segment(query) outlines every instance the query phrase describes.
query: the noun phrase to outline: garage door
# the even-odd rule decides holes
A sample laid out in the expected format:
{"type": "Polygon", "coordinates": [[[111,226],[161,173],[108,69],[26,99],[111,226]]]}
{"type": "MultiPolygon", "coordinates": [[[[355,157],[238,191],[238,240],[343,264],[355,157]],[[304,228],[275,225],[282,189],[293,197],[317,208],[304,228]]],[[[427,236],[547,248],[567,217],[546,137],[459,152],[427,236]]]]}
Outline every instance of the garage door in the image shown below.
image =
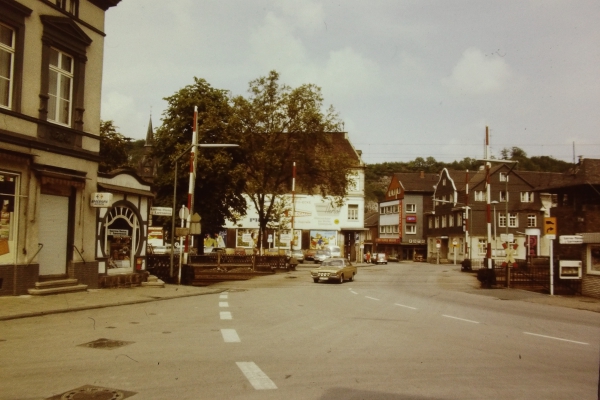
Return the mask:
{"type": "Polygon", "coordinates": [[[67,262],[67,243],[69,198],[64,196],[58,196],[42,194],[40,203],[39,234],[39,243],[43,244],[43,247],[39,254],[40,270],[40,275],[46,275],[65,274],[67,262]]]}

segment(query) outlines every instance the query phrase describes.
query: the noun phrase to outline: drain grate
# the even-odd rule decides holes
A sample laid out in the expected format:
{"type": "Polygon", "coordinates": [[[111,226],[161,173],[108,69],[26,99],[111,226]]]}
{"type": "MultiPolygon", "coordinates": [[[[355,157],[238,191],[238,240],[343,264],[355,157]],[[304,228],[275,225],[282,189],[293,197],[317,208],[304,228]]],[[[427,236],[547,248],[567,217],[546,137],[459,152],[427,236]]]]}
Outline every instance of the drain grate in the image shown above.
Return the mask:
{"type": "Polygon", "coordinates": [[[104,338],[101,338],[94,341],[78,345],[78,346],[85,347],[101,349],[108,349],[108,350],[117,348],[128,345],[134,343],[134,342],[121,341],[117,340],[113,340],[104,338]]]}
{"type": "Polygon", "coordinates": [[[138,393],[127,391],[90,385],[85,385],[83,386],[46,399],[44,400],[123,400],[138,393]]]}

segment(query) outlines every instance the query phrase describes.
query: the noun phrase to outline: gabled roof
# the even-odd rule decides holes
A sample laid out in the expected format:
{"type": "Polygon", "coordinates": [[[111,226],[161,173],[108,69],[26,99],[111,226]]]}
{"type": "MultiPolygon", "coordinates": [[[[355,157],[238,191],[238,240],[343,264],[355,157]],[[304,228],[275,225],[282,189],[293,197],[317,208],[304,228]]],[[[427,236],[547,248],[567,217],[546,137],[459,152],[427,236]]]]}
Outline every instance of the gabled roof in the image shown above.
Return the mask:
{"type": "Polygon", "coordinates": [[[356,150],[350,141],[347,132],[330,132],[332,138],[332,142],[334,149],[334,151],[344,153],[353,159],[356,163],[355,167],[364,167],[364,162],[362,161],[360,152],[356,150]]]}
{"type": "Polygon", "coordinates": [[[436,185],[439,179],[439,175],[436,173],[411,172],[409,173],[394,173],[394,177],[398,180],[404,189],[404,193],[434,193],[434,185],[436,185]]]}
{"type": "Polygon", "coordinates": [[[566,173],[560,174],[554,179],[548,181],[541,185],[538,190],[551,189],[584,185],[600,185],[600,159],[582,159],[566,173]]]}
{"type": "Polygon", "coordinates": [[[369,210],[365,212],[364,219],[364,226],[366,227],[377,226],[379,222],[379,213],[376,211],[369,210]]]}

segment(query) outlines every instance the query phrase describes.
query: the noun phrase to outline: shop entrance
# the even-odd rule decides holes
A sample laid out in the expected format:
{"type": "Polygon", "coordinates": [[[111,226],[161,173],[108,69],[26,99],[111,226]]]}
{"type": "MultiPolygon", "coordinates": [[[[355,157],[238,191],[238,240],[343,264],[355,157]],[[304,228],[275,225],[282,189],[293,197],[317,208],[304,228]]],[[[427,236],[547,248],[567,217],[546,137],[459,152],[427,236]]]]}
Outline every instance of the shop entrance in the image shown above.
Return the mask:
{"type": "Polygon", "coordinates": [[[141,233],[140,228],[139,221],[135,213],[127,207],[123,206],[116,206],[111,209],[106,218],[105,241],[105,254],[108,259],[107,266],[107,275],[113,275],[129,273],[134,271],[135,258],[139,246],[141,233]]]}

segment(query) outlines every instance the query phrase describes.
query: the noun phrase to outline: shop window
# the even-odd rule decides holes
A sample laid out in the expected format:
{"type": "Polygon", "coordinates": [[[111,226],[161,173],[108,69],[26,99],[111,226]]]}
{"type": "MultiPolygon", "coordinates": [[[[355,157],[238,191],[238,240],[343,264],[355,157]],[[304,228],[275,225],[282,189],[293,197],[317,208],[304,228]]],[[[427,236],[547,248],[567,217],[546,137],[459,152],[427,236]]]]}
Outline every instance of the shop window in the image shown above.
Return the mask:
{"type": "Polygon", "coordinates": [[[588,245],[588,249],[587,272],[593,275],[600,275],[600,245],[595,244],[593,245],[588,245]]]}
{"type": "Polygon", "coordinates": [[[15,262],[16,252],[16,241],[17,223],[18,195],[17,191],[18,185],[18,176],[7,172],[0,171],[0,264],[11,264],[15,262]]]}

